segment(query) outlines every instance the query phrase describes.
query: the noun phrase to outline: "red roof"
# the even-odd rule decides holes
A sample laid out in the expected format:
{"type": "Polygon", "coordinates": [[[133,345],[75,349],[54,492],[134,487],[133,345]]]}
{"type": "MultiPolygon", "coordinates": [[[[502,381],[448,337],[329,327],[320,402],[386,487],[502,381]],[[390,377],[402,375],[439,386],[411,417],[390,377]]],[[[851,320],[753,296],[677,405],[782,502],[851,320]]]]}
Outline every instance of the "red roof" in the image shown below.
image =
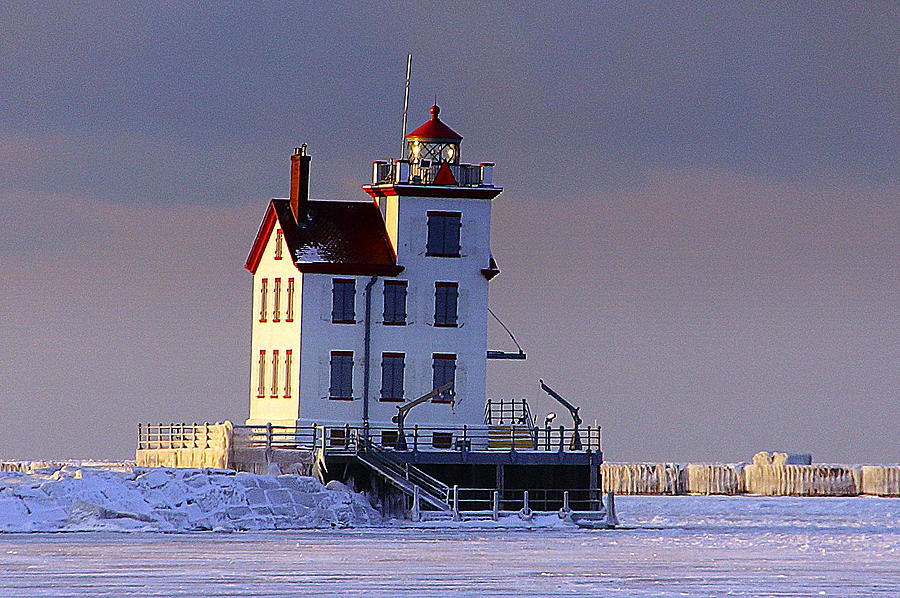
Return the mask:
{"type": "Polygon", "coordinates": [[[407,135],[406,138],[412,140],[423,140],[449,142],[458,142],[462,140],[462,137],[439,119],[440,108],[436,104],[431,107],[430,111],[432,115],[431,119],[407,135]]]}
{"type": "Polygon", "coordinates": [[[245,266],[251,273],[256,271],[264,247],[277,220],[284,234],[284,239],[293,262],[301,272],[315,272],[354,275],[374,275],[395,276],[404,268],[397,265],[394,251],[389,241],[382,217],[375,202],[339,201],[309,201],[308,208],[309,221],[301,226],[297,224],[291,211],[289,199],[272,199],[245,266]]]}

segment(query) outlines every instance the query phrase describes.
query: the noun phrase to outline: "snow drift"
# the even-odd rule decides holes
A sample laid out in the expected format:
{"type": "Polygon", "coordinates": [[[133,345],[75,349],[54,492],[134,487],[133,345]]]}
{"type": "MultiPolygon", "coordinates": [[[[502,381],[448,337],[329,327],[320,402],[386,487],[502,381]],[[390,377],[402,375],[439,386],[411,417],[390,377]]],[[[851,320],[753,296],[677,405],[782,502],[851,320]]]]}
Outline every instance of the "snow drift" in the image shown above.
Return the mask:
{"type": "Polygon", "coordinates": [[[362,495],[351,492],[342,485],[331,485],[327,488],[314,478],[290,475],[268,476],[222,470],[122,468],[115,470],[69,465],[42,465],[26,471],[0,472],[0,532],[75,531],[89,530],[136,531],[256,530],[367,526],[380,523],[381,518],[362,495]]]}

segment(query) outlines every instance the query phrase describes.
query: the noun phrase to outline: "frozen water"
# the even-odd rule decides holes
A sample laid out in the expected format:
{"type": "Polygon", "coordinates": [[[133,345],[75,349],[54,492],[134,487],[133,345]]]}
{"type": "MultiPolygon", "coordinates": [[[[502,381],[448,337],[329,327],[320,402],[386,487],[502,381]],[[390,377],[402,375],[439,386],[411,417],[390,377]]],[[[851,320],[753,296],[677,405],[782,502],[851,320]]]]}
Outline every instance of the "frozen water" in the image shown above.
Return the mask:
{"type": "Polygon", "coordinates": [[[711,497],[657,497],[623,496],[615,498],[622,527],[615,530],[587,530],[557,526],[547,529],[484,529],[471,522],[450,528],[443,521],[426,527],[390,521],[384,527],[266,532],[161,534],[157,533],[0,534],[0,596],[12,598],[51,596],[249,596],[258,597],[328,595],[385,596],[740,596],[898,596],[900,585],[900,499],[853,498],[711,497]]]}

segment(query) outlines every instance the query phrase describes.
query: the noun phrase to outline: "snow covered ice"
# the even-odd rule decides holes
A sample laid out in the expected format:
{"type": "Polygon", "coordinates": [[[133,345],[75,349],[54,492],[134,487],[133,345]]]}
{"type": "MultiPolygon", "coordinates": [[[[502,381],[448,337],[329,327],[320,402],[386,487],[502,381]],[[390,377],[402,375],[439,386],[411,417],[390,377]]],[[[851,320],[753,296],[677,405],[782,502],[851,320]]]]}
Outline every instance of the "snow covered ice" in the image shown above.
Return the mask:
{"type": "MultiPolygon", "coordinates": [[[[309,482],[308,491],[292,489],[296,495],[332,501],[334,506],[301,520],[319,529],[239,532],[132,533],[0,533],[0,597],[86,596],[267,597],[323,595],[390,596],[754,596],[898,596],[900,585],[900,500],[892,498],[805,498],[729,496],[621,496],[616,499],[621,528],[614,530],[584,530],[547,520],[546,527],[491,528],[483,522],[383,522],[375,526],[331,528],[331,522],[340,520],[332,508],[348,517],[362,497],[309,482]]],[[[194,498],[201,513],[227,513],[227,507],[205,508],[199,497],[210,496],[224,472],[169,471],[104,474],[82,469],[82,493],[61,490],[76,479],[74,470],[39,474],[47,479],[2,474],[2,521],[9,523],[11,511],[26,500],[45,521],[57,521],[57,529],[185,529],[194,524],[180,493],[194,498]],[[56,483],[65,499],[53,503],[39,496],[56,483]],[[186,519],[163,517],[164,513],[186,513],[186,519]],[[97,514],[101,502],[110,512],[97,514]],[[153,523],[141,520],[145,515],[158,519],[153,523]]],[[[256,522],[247,492],[260,489],[259,480],[282,480],[266,476],[230,476],[237,495],[244,496],[236,521],[256,522]]]]}
{"type": "Polygon", "coordinates": [[[380,523],[381,518],[364,497],[341,487],[329,489],[313,478],[287,475],[271,476],[215,470],[121,468],[117,470],[73,465],[49,465],[26,472],[0,472],[0,532],[82,531],[95,530],[126,531],[264,530],[369,525],[380,523]]]}

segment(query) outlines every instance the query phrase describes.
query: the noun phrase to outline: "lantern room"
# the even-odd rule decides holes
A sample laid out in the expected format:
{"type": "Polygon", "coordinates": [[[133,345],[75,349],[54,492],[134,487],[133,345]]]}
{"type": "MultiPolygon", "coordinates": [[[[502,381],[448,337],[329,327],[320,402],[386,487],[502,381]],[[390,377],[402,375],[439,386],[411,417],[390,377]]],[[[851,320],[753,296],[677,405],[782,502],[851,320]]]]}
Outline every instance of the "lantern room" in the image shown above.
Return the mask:
{"type": "Polygon", "coordinates": [[[459,158],[460,144],[462,137],[439,119],[440,108],[435,104],[430,109],[431,119],[407,135],[406,134],[407,153],[406,157],[411,164],[419,164],[425,167],[442,163],[459,164],[459,158]]]}

